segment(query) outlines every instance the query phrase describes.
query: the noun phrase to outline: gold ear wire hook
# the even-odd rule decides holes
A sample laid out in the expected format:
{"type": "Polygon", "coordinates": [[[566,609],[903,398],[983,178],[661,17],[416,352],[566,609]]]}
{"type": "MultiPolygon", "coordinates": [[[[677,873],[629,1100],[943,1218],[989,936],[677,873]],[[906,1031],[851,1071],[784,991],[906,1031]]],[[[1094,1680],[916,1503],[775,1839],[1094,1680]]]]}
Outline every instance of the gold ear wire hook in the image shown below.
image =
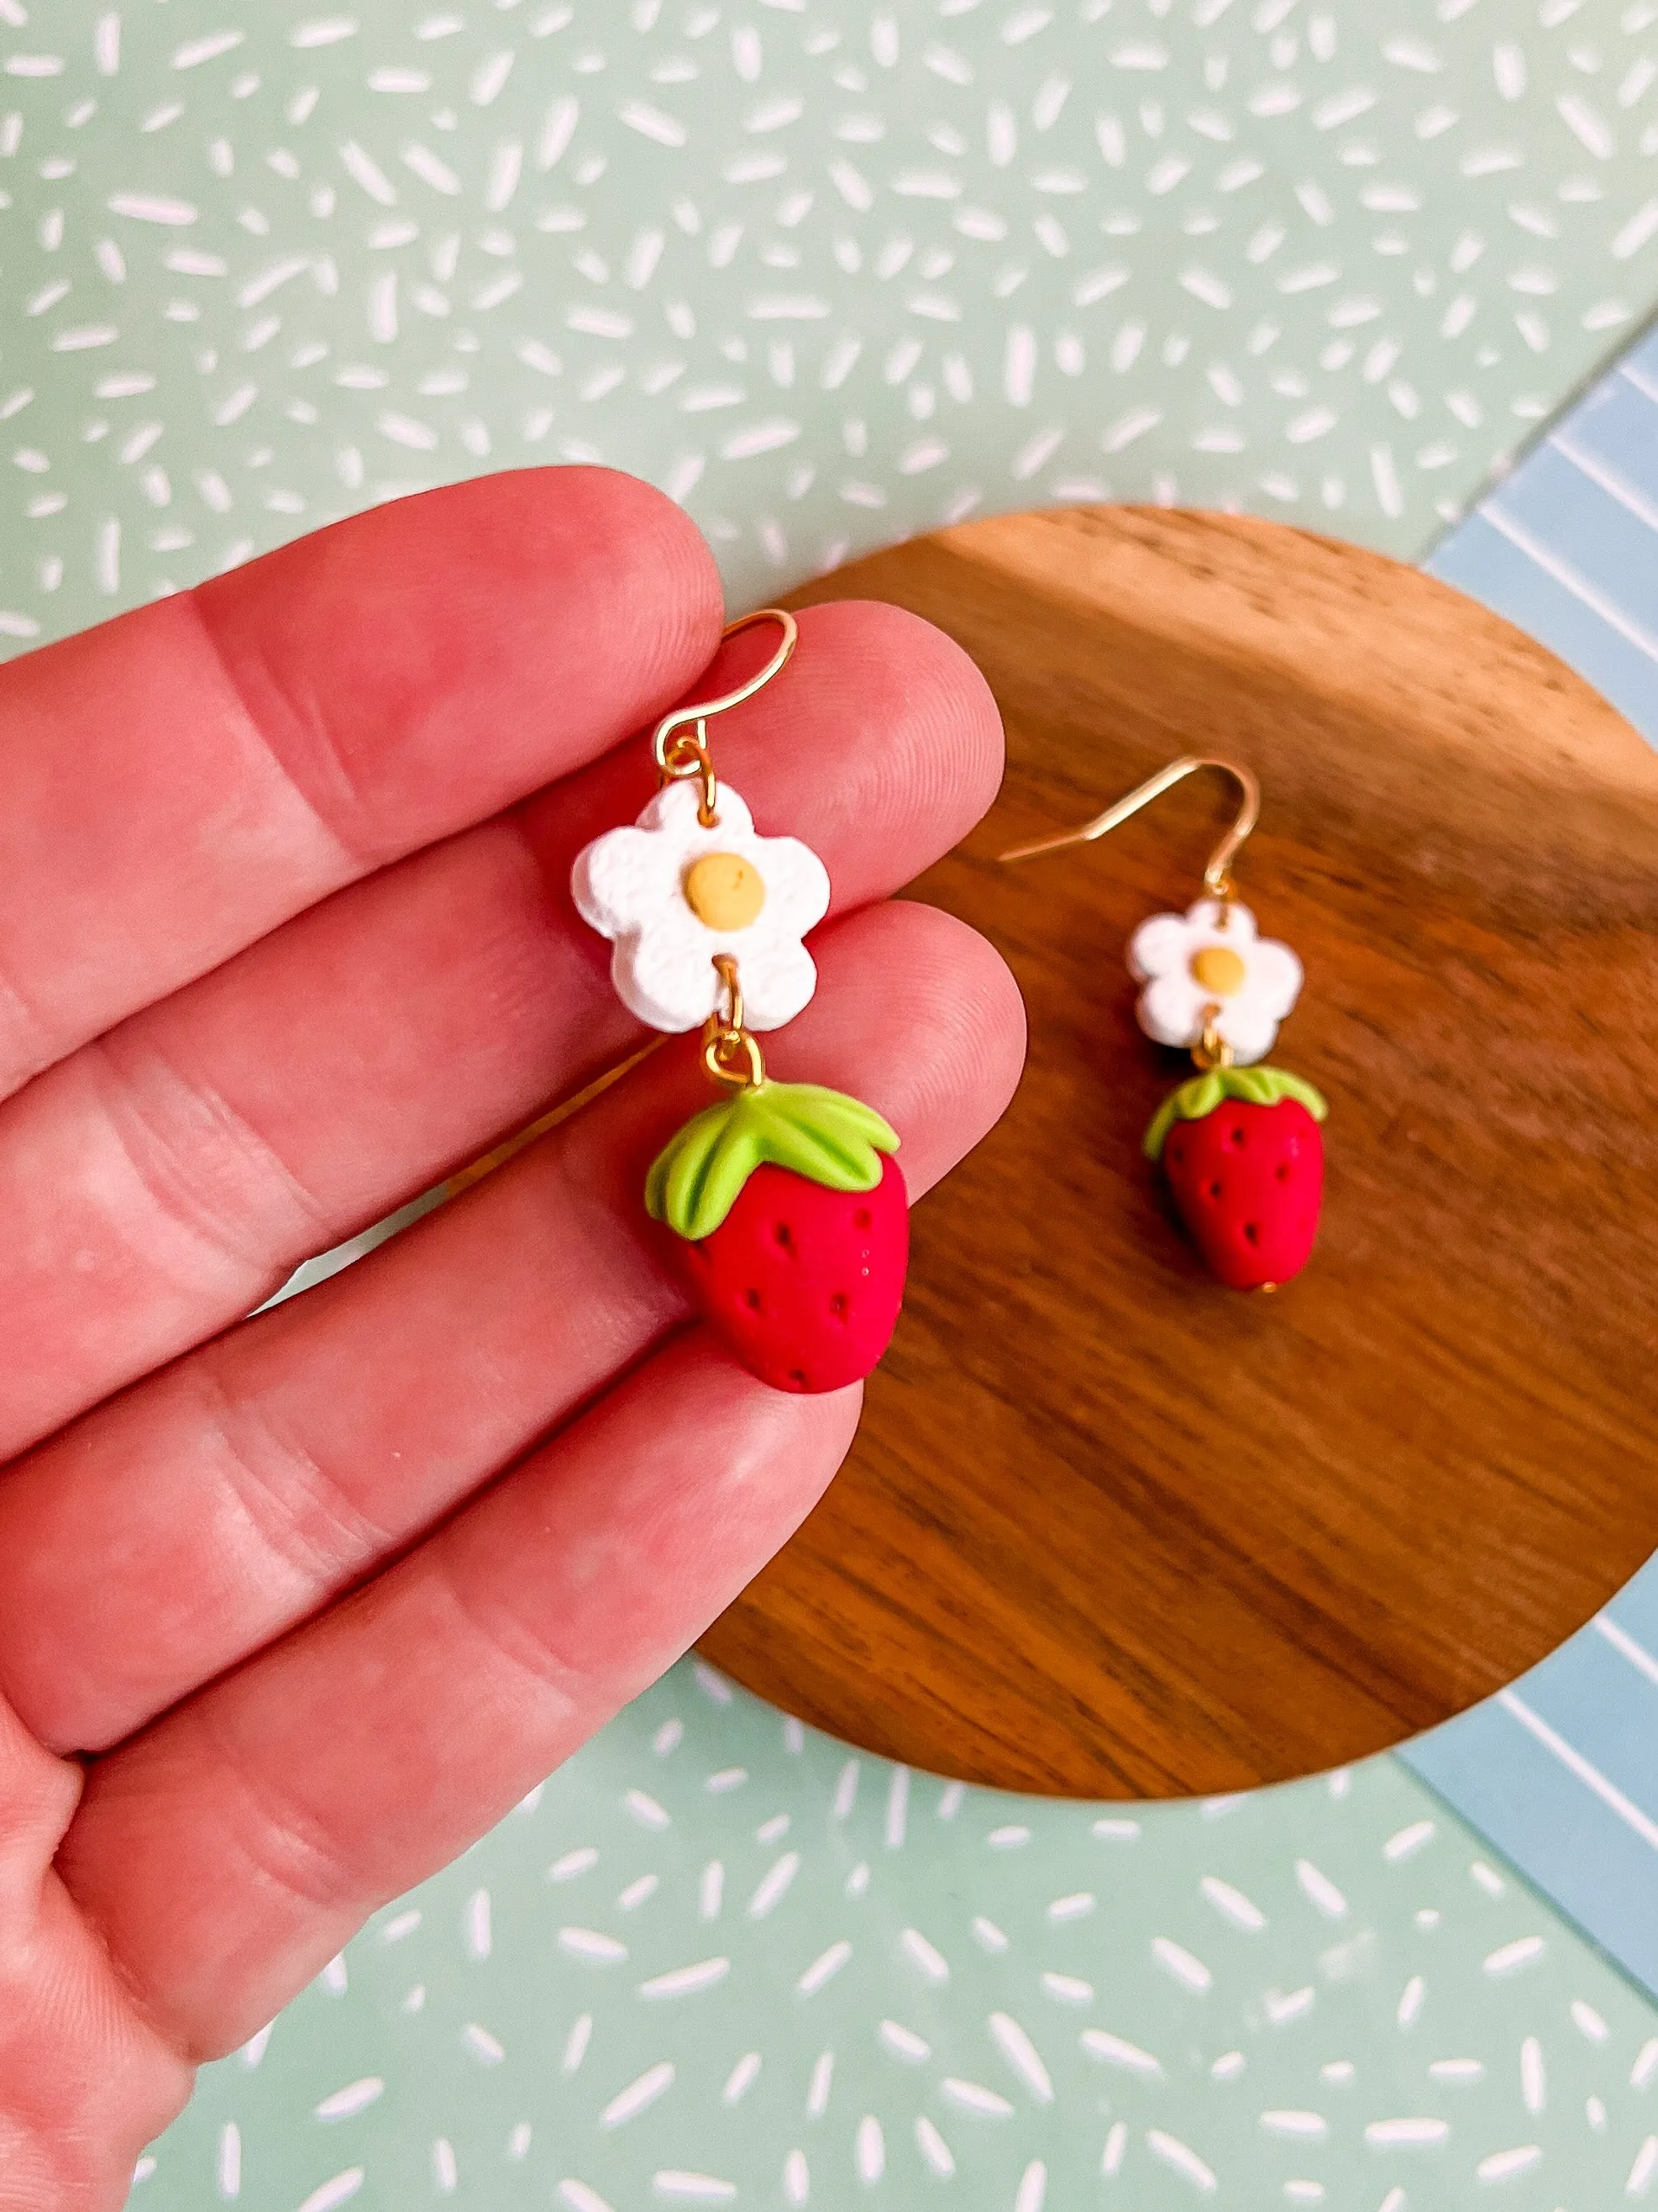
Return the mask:
{"type": "Polygon", "coordinates": [[[1234,824],[1215,848],[1204,872],[1204,884],[1213,897],[1227,901],[1231,896],[1230,865],[1256,824],[1260,808],[1260,785],[1253,771],[1242,764],[1223,757],[1188,756],[1175,759],[1080,828],[1012,848],[997,857],[1005,863],[1018,860],[1102,837],[1169,789],[1198,770],[1213,769],[1230,776],[1241,788],[1242,800],[1234,824]]]}
{"type": "Polygon", "coordinates": [[[715,826],[718,786],[708,750],[707,720],[748,700],[781,672],[794,651],[799,635],[795,617],[782,608],[768,607],[750,612],[728,623],[721,632],[722,641],[763,621],[774,621],[782,627],[782,641],[772,657],[750,679],[725,696],[672,711],[658,724],[653,738],[653,755],[663,781],[698,777],[702,786],[698,817],[703,827],[715,826]]]}

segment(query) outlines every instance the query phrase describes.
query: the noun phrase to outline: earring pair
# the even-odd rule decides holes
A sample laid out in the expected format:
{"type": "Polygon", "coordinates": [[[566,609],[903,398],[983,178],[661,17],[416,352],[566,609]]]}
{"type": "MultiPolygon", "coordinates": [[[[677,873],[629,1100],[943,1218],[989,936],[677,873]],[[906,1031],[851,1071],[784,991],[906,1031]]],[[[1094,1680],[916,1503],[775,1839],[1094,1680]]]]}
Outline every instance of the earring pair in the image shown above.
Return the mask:
{"type": "Polygon", "coordinates": [[[1260,818],[1260,784],[1250,769],[1224,757],[1186,756],[1173,761],[1080,828],[1012,848],[999,858],[1015,862],[1101,838],[1194,772],[1211,769],[1231,777],[1242,794],[1237,816],[1205,867],[1202,896],[1182,913],[1155,914],[1135,929],[1127,949],[1127,966],[1139,988],[1135,1011],[1140,1030],[1158,1044],[1188,1052],[1197,1072],[1164,1099],[1145,1133],[1143,1151],[1162,1173],[1178,1213],[1212,1273],[1229,1288],[1272,1291],[1303,1269],[1312,1253],[1322,1203],[1324,1098],[1314,1085],[1286,1070],[1265,1064],[1281,1024],[1296,1006],[1303,980],[1303,964],[1287,945],[1260,935],[1254,914],[1235,896],[1232,864],[1260,818]]]}

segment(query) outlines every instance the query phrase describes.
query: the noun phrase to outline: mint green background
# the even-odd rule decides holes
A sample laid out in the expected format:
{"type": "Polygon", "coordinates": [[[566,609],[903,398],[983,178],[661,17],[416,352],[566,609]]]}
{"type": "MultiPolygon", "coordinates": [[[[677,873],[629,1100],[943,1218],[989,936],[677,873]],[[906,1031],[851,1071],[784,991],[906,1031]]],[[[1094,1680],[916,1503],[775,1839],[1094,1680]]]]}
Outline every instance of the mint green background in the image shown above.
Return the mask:
{"type": "Polygon", "coordinates": [[[631,2209],[666,2203],[959,2204],[1011,2212],[1097,2205],[1138,2212],[1303,2204],[1604,2212],[1645,2173],[1658,2197],[1658,2016],[1394,1761],[1206,1807],[1086,1807],[944,1788],[806,1732],[689,1662],[645,1698],[471,1855],[378,1919],[276,2024],[267,2045],[211,2070],[134,2203],[214,2203],[227,2127],[235,2127],[243,2203],[323,2212],[325,2184],[360,2173],[361,2204],[631,2209]],[[1442,2121],[1443,2140],[1408,2148],[1366,2138],[1376,2122],[1442,2121]],[[665,2067],[673,2078],[636,2117],[617,2118],[615,2100],[665,2067]],[[956,2166],[948,2182],[928,2170],[914,2132],[929,2119],[956,2166]],[[1023,2033],[1042,2070],[1022,2072],[995,2033],[998,2014],[1023,2033]],[[721,1978],[685,1995],[652,1994],[658,1978],[699,1966],[721,1978]],[[860,2179],[858,2145],[876,2125],[884,2143],[881,2180],[860,2179]],[[1084,2049],[1088,2030],[1135,2047],[1130,2064],[1084,2049]],[[1161,2136],[1201,2160],[1212,2187],[1170,2165],[1161,2136]],[[354,2085],[369,2101],[349,2118],[317,2117],[354,2085]],[[812,2074],[827,2051],[833,2072],[826,2108],[812,2111],[812,2074]],[[1199,1990],[1157,1958],[1160,1943],[1179,1945],[1199,1990]],[[846,1960],[810,1994],[801,1982],[843,1946],[846,1960]],[[762,2063],[740,2099],[727,2087],[748,2053],[762,2063]],[[787,2162],[799,2153],[811,2193],[790,2195],[787,2162]],[[989,2112],[964,2109],[957,2081],[990,2096],[989,2112]],[[1488,2162],[1509,2153],[1519,2171],[1499,2183],[1488,2162]],[[1101,2172],[1120,2125],[1119,2171],[1101,2172]],[[674,2174],[709,2185],[676,2196],[674,2174]]]}
{"type": "MultiPolygon", "coordinates": [[[[821,0],[265,5],[245,0],[1,0],[0,644],[15,651],[201,577],[372,501],[501,465],[603,459],[652,477],[684,501],[714,542],[738,605],[877,544],[973,512],[1108,495],[1248,507],[1418,554],[1658,296],[1655,0],[821,0]]],[[[955,1793],[865,1759],[850,1812],[834,1809],[847,1755],[683,1666],[460,1863],[382,1916],[258,2048],[207,2072],[192,2109],[144,2161],[134,2203],[191,2212],[232,2200],[270,2212],[462,2203],[595,2211],[694,2202],[1051,2207],[1599,2208],[1658,2191],[1658,2017],[1393,1761],[1217,1808],[1096,1808],[955,1793]],[[659,1974],[723,1959],[720,1979],[677,1997],[641,1993],[659,1974]],[[633,2118],[604,2116],[631,2083],[671,2065],[672,2083],[633,2118]],[[1365,2133],[1393,2119],[1445,2122],[1444,2140],[1408,2148],[1365,2133]],[[1162,2070],[1088,2055],[1084,2030],[1127,2039],[1162,2070]],[[1204,1962],[1202,1992],[1157,1962],[1158,1937],[1204,1962]],[[626,1949],[604,1965],[559,1943],[567,1927],[626,1949]],[[813,1996],[799,1977],[841,1941],[851,1954],[813,1996]],[[921,2162],[919,2118],[950,2147],[950,2180],[921,2162]],[[747,2051],[764,2063],[738,2102],[721,2092],[747,2051]],[[813,2068],[835,2054],[827,2106],[811,2111],[813,2068]],[[558,1882],[546,1870],[580,1850],[596,1862],[558,1882]]]]}
{"type": "Polygon", "coordinates": [[[869,545],[979,509],[1113,495],[1256,507],[1412,554],[1621,337],[1658,291],[1652,0],[357,0],[254,8],[248,0],[8,0],[0,15],[0,169],[6,249],[0,636],[54,635],[396,491],[506,465],[602,458],[667,484],[714,537],[739,604],[869,545]]]}

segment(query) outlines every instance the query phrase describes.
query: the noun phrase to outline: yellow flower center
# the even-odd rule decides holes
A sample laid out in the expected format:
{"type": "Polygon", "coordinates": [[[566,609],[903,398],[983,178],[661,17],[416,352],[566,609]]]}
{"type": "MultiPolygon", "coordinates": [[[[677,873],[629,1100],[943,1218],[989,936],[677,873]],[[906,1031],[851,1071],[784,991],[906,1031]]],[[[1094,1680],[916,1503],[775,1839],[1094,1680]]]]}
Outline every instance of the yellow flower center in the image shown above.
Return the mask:
{"type": "Polygon", "coordinates": [[[702,854],[687,868],[683,881],[684,896],[694,914],[712,930],[724,933],[744,929],[758,917],[766,897],[765,884],[754,864],[740,855],[726,852],[712,852],[702,854]]]}
{"type": "Polygon", "coordinates": [[[1194,954],[1190,963],[1190,973],[1203,989],[1223,1000],[1235,994],[1244,984],[1247,974],[1246,964],[1238,953],[1224,946],[1209,945],[1194,954]]]}

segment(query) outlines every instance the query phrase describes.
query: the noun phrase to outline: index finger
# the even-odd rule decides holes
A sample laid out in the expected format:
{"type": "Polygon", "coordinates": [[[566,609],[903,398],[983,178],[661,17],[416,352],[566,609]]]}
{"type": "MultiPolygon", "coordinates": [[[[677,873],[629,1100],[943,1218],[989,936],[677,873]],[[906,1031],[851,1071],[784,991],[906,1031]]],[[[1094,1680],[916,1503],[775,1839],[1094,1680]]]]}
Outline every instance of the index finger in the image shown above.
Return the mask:
{"type": "Polygon", "coordinates": [[[349,881],[490,814],[606,749],[680,694],[714,651],[721,617],[720,582],[708,547],[681,511],[643,482],[598,468],[508,472],[401,501],[316,533],[230,574],[18,659],[0,672],[0,1097],[135,1010],[164,997],[349,881]]]}

